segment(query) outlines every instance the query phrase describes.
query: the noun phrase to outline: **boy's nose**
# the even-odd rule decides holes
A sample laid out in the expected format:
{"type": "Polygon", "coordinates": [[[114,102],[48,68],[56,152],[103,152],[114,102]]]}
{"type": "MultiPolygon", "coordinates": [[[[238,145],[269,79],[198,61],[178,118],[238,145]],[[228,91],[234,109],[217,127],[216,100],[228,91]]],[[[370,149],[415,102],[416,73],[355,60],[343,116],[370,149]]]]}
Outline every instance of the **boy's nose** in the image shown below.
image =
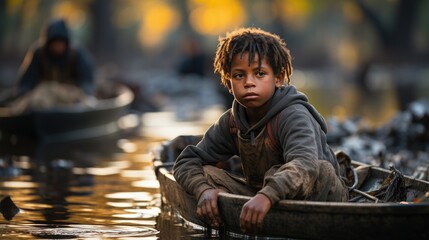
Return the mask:
{"type": "Polygon", "coordinates": [[[251,76],[247,76],[245,79],[245,84],[244,82],[245,87],[251,87],[255,86],[255,82],[253,77],[251,76]]]}

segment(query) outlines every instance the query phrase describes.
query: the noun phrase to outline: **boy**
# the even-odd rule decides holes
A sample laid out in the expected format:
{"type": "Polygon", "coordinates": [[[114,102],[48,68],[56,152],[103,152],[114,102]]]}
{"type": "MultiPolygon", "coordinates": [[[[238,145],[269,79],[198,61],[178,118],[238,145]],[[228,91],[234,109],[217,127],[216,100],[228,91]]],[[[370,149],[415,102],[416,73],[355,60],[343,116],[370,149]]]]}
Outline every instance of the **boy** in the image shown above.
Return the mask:
{"type": "Polygon", "coordinates": [[[278,36],[256,28],[241,28],[230,33],[220,39],[214,62],[215,72],[220,73],[222,82],[234,97],[232,108],[224,113],[215,124],[209,128],[200,142],[195,146],[187,146],[176,160],[174,167],[174,176],[179,184],[198,199],[197,213],[201,219],[216,228],[221,222],[218,211],[217,198],[219,192],[225,192],[253,196],[243,207],[240,218],[240,223],[243,233],[254,233],[262,227],[263,220],[272,205],[283,199],[293,199],[323,201],[348,201],[348,191],[339,176],[339,169],[336,156],[326,142],[326,125],[323,119],[303,94],[298,92],[293,86],[289,85],[292,72],[291,57],[284,41],[278,36]],[[235,155],[240,156],[244,179],[215,167],[218,162],[226,160],[235,155]]]}

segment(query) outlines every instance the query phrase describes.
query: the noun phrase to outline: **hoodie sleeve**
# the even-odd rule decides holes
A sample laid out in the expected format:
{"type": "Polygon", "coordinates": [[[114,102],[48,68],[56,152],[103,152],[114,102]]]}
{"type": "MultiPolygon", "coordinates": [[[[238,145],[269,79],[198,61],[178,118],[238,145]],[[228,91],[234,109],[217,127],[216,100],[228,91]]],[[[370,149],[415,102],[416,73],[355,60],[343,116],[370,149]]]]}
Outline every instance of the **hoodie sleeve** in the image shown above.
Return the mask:
{"type": "Polygon", "coordinates": [[[319,125],[306,108],[300,105],[294,105],[284,110],[280,115],[279,122],[279,127],[278,138],[283,150],[283,157],[286,164],[273,166],[268,172],[274,174],[266,174],[264,181],[264,187],[258,192],[267,196],[273,204],[282,199],[306,199],[308,191],[312,189],[319,173],[317,161],[323,153],[321,153],[322,144],[321,130],[319,125]]]}
{"type": "Polygon", "coordinates": [[[27,53],[21,66],[19,70],[18,85],[19,83],[19,95],[23,94],[33,89],[38,83],[42,76],[41,68],[40,65],[42,64],[41,53],[41,48],[31,48],[27,53]]]}
{"type": "Polygon", "coordinates": [[[202,192],[212,187],[208,183],[203,170],[203,165],[214,165],[219,162],[227,160],[234,155],[234,142],[229,131],[229,110],[222,115],[218,121],[207,130],[202,139],[196,146],[187,146],[178,157],[175,162],[173,170],[173,174],[177,182],[189,193],[198,198],[202,192]]]}

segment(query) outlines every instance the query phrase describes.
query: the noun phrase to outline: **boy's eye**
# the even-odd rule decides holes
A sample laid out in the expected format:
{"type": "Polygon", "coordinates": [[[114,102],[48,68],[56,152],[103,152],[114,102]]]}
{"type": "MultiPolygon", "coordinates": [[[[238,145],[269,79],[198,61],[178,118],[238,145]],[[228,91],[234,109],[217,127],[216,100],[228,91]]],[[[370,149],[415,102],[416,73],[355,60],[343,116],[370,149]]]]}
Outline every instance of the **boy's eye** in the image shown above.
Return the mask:
{"type": "Polygon", "coordinates": [[[237,73],[233,75],[233,78],[242,78],[243,76],[243,74],[241,73],[237,73]]]}
{"type": "Polygon", "coordinates": [[[260,77],[261,77],[265,75],[266,75],[266,73],[262,71],[259,71],[255,74],[260,77]]]}

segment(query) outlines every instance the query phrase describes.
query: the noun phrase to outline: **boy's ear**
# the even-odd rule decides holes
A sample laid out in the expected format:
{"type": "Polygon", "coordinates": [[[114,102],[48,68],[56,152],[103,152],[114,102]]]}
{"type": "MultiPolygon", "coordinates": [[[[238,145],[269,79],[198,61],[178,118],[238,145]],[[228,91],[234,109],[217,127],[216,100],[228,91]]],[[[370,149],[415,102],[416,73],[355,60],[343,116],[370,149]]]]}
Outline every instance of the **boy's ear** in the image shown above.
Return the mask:
{"type": "Polygon", "coordinates": [[[225,74],[222,81],[224,82],[227,89],[230,93],[232,93],[231,80],[230,76],[228,75],[230,74],[226,74],[226,76],[225,74]]]}
{"type": "Polygon", "coordinates": [[[226,79],[226,83],[228,91],[231,93],[232,93],[232,89],[230,80],[228,79],[226,79]]]}
{"type": "Polygon", "coordinates": [[[279,87],[283,86],[285,77],[285,71],[282,70],[275,78],[275,85],[277,88],[281,88],[279,87]]]}

